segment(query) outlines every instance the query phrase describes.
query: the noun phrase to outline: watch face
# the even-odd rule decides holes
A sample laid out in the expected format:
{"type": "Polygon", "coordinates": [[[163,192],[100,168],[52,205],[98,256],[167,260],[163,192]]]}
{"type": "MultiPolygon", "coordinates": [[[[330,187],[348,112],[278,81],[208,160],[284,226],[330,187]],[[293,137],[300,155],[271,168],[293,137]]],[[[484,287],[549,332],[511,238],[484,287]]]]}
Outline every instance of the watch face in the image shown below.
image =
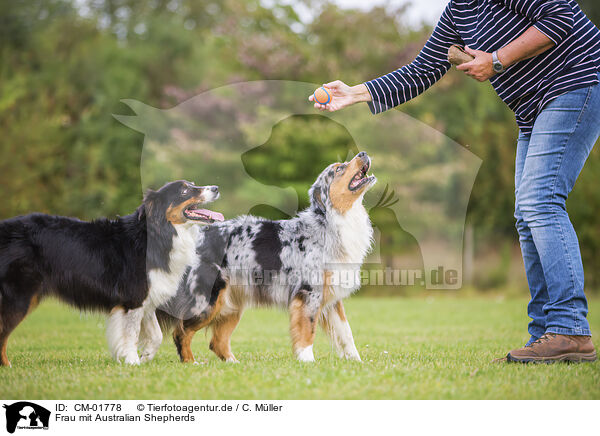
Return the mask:
{"type": "Polygon", "coordinates": [[[494,68],[495,72],[502,72],[503,70],[503,66],[499,63],[494,63],[493,66],[493,70],[494,68]]]}

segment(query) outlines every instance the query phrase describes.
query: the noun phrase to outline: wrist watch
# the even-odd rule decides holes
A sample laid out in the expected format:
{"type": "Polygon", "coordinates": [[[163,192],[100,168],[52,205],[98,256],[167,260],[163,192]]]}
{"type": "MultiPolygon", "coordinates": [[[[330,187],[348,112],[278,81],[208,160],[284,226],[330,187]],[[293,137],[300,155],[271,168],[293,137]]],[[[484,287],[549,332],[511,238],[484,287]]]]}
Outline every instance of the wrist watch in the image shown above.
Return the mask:
{"type": "Polygon", "coordinates": [[[493,69],[497,74],[502,73],[505,69],[501,62],[499,60],[497,55],[497,51],[492,52],[493,69]]]}

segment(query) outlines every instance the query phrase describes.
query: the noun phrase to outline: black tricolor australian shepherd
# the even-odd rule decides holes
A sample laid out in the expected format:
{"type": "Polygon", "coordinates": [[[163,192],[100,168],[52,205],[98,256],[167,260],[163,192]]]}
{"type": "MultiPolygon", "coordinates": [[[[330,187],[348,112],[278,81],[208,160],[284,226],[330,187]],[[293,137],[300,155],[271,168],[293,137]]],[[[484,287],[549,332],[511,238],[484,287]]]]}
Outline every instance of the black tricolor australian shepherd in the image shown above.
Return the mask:
{"type": "Polygon", "coordinates": [[[173,336],[181,361],[195,362],[190,345],[195,331],[211,326],[213,333],[209,348],[223,360],[236,361],[230,347],[230,338],[246,307],[255,305],[277,306],[289,310],[292,347],[297,359],[304,361],[314,361],[312,348],[316,325],[320,322],[339,355],[347,359],[360,360],[344,310],[342,300],[360,287],[360,268],[371,246],[373,233],[368,214],[363,205],[363,196],[376,182],[376,177],[367,175],[371,162],[366,152],[361,152],[350,161],[332,164],[322,171],[309,191],[310,206],[292,219],[276,221],[250,216],[243,216],[202,228],[199,235],[197,248],[198,256],[185,274],[176,296],[169,305],[169,313],[158,311],[161,323],[174,329],[173,336]]]}
{"type": "Polygon", "coordinates": [[[0,221],[0,335],[1,365],[10,366],[7,354],[7,340],[10,334],[29,312],[33,310],[44,297],[53,296],[82,310],[101,310],[111,313],[106,327],[109,347],[114,358],[133,365],[140,362],[137,349],[139,336],[142,360],[151,360],[163,339],[155,314],[156,308],[173,295],[186,267],[195,256],[195,239],[201,222],[207,224],[223,219],[222,215],[205,209],[199,209],[199,205],[217,199],[219,195],[217,186],[198,187],[187,181],[175,181],[167,184],[157,191],[148,192],[141,206],[130,215],[113,220],[101,219],[90,222],[64,217],[35,214],[0,221]]]}

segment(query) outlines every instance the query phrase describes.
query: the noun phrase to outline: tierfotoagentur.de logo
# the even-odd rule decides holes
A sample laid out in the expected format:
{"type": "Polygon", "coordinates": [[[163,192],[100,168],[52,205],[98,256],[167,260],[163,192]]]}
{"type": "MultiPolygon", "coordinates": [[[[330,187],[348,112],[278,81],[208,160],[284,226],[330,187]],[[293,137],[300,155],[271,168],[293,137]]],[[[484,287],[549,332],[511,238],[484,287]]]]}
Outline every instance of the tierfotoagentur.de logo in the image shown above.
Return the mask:
{"type": "Polygon", "coordinates": [[[29,430],[42,429],[47,430],[49,426],[50,411],[43,407],[31,402],[22,401],[7,405],[2,405],[5,409],[6,423],[6,429],[8,433],[14,433],[16,429],[25,429],[29,430]]]}

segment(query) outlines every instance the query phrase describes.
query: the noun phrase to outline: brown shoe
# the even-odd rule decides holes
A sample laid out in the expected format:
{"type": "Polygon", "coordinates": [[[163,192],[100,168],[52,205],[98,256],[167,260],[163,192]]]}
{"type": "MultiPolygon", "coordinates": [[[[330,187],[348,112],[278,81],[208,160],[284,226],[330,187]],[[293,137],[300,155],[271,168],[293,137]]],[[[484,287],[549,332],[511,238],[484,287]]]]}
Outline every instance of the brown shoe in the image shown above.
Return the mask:
{"type": "Polygon", "coordinates": [[[590,336],[578,336],[564,335],[552,333],[545,333],[542,337],[528,346],[518,349],[510,351],[507,355],[507,362],[519,362],[523,363],[534,362],[542,362],[549,363],[559,361],[584,362],[591,362],[597,360],[596,352],[590,336]]]}

